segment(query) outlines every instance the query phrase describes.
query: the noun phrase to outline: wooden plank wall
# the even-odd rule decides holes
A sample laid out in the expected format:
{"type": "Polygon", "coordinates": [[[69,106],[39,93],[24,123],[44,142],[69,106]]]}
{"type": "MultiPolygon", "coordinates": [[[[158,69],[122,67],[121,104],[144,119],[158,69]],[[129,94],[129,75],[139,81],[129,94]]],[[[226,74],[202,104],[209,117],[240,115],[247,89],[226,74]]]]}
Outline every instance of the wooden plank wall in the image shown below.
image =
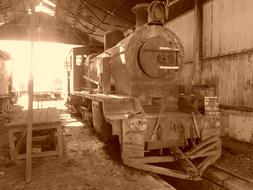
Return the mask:
{"type": "Polygon", "coordinates": [[[253,31],[253,20],[251,19],[253,15],[252,8],[253,10],[253,0],[208,0],[203,5],[203,57],[212,56],[216,56],[220,54],[233,53],[240,50],[244,49],[248,49],[253,47],[252,33],[253,31]]]}
{"type": "Polygon", "coordinates": [[[176,18],[165,24],[165,26],[172,30],[175,34],[176,33],[181,40],[184,47],[185,59],[186,62],[191,61],[192,61],[193,57],[193,27],[192,29],[194,22],[193,24],[193,19],[194,13],[192,10],[183,14],[176,18]]]}
{"type": "Polygon", "coordinates": [[[193,10],[190,10],[176,18],[165,24],[165,26],[172,30],[175,34],[177,34],[181,41],[184,48],[184,62],[186,63],[181,73],[180,83],[184,86],[184,90],[181,91],[190,92],[191,90],[193,75],[193,68],[192,64],[193,56],[193,36],[194,14],[193,10]]]}
{"type": "Polygon", "coordinates": [[[201,74],[202,84],[212,84],[217,85],[216,89],[219,96],[222,104],[233,106],[248,107],[253,107],[253,56],[252,52],[247,54],[242,54],[234,56],[217,59],[207,60],[202,61],[203,65],[202,69],[203,69],[201,74]]]}
{"type": "MultiPolygon", "coordinates": [[[[203,2],[203,29],[202,44],[203,48],[202,52],[201,69],[201,84],[213,84],[217,86],[217,93],[221,99],[221,103],[226,105],[235,106],[253,107],[253,23],[253,0],[208,0],[203,2]]],[[[192,61],[192,49],[191,51],[193,40],[193,9],[185,14],[170,21],[166,26],[173,30],[182,40],[186,52],[186,62],[192,61]]],[[[181,82],[189,81],[189,79],[192,67],[187,63],[187,65],[183,71],[181,77],[181,82]]]]}

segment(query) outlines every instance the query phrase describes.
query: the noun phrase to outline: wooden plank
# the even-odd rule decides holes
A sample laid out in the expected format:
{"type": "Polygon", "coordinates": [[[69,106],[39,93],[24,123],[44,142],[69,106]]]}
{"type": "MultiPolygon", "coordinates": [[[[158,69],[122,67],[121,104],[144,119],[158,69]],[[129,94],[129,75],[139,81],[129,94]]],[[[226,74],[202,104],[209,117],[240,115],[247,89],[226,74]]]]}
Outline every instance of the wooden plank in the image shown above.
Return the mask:
{"type": "Polygon", "coordinates": [[[203,23],[202,40],[202,44],[203,50],[202,52],[204,57],[212,55],[211,54],[211,46],[212,30],[211,31],[212,25],[212,19],[211,21],[212,14],[212,10],[211,8],[212,2],[210,1],[203,3],[203,23]]]}
{"type": "Polygon", "coordinates": [[[232,97],[233,97],[232,93],[234,93],[234,82],[232,74],[232,70],[233,60],[231,59],[227,59],[223,60],[224,65],[223,76],[223,86],[224,90],[222,94],[223,97],[224,95],[225,101],[228,105],[229,104],[232,102],[232,97]]]}
{"type": "MultiPolygon", "coordinates": [[[[245,1],[236,0],[234,1],[235,3],[236,1],[235,8],[239,9],[237,10],[236,21],[237,21],[236,34],[238,37],[238,51],[244,49],[248,48],[252,48],[253,46],[247,46],[247,42],[248,40],[252,41],[252,37],[248,38],[249,36],[248,32],[250,31],[246,29],[249,28],[246,26],[250,23],[247,21],[251,20],[250,17],[246,17],[248,16],[248,12],[252,12],[252,6],[251,9],[248,9],[247,6],[247,2],[245,1]],[[242,33],[243,31],[243,35],[242,33]]],[[[252,33],[251,34],[252,36],[252,33]]]]}
{"type": "Polygon", "coordinates": [[[33,116],[33,85],[32,72],[30,78],[28,87],[29,89],[29,97],[28,114],[27,130],[26,146],[26,181],[28,184],[31,180],[32,174],[32,134],[33,116]]]}
{"type": "MultiPolygon", "coordinates": [[[[230,96],[232,97],[236,97],[236,86],[237,74],[237,70],[235,66],[235,62],[234,59],[230,59],[230,64],[229,62],[231,69],[231,80],[229,84],[230,84],[231,88],[231,92],[230,96]]],[[[236,98],[232,98],[234,99],[231,99],[231,102],[227,102],[227,105],[232,105],[236,106],[237,105],[237,101],[236,98]]]]}
{"type": "MultiPolygon", "coordinates": [[[[227,81],[223,78],[225,78],[224,74],[225,68],[226,60],[222,59],[219,62],[219,66],[218,66],[220,70],[219,77],[220,81],[219,79],[220,87],[220,102],[226,102],[226,96],[224,96],[225,91],[227,90],[226,87],[227,87],[225,83],[227,81]]],[[[227,93],[229,93],[228,91],[227,93]]]]}
{"type": "MultiPolygon", "coordinates": [[[[57,151],[42,151],[44,152],[33,154],[31,156],[32,158],[45,157],[50,156],[54,156],[58,155],[57,151]]],[[[26,159],[26,154],[21,154],[17,156],[16,155],[16,159],[26,159]]]]}
{"type": "Polygon", "coordinates": [[[244,77],[243,86],[244,89],[243,94],[243,101],[242,99],[243,103],[243,106],[246,107],[247,105],[246,93],[248,92],[247,83],[248,80],[247,69],[251,68],[249,67],[248,66],[248,60],[247,62],[248,55],[244,55],[243,58],[243,73],[244,77]]]}
{"type": "Polygon", "coordinates": [[[221,29],[220,31],[221,25],[220,21],[221,13],[221,0],[213,0],[212,5],[213,3],[212,18],[212,36],[212,50],[211,55],[213,56],[217,56],[220,52],[220,37],[221,29]]]}
{"type": "MultiPolygon", "coordinates": [[[[130,160],[129,162],[127,159],[123,161],[126,165],[139,169],[155,173],[168,176],[171,176],[182,179],[190,179],[190,176],[185,173],[174,170],[173,170],[166,168],[161,167],[147,164],[144,164],[132,161],[130,160]]],[[[196,178],[199,179],[200,179],[198,175],[196,178]]]]}
{"type": "Polygon", "coordinates": [[[193,56],[193,26],[192,28],[194,21],[194,11],[192,10],[190,10],[174,19],[170,20],[169,22],[165,24],[165,27],[169,28],[171,30],[176,33],[176,34],[180,39],[184,48],[185,56],[184,58],[186,62],[187,61],[191,60],[192,62],[193,56]]]}
{"type": "Polygon", "coordinates": [[[181,33],[184,49],[185,56],[185,60],[192,60],[193,58],[193,40],[194,31],[193,27],[192,27],[194,23],[194,13],[195,12],[191,11],[187,13],[181,18],[182,20],[181,24],[182,29],[181,33]]]}
{"type": "Polygon", "coordinates": [[[202,10],[202,4],[201,0],[195,0],[194,13],[194,37],[193,50],[194,68],[194,84],[200,84],[201,81],[200,76],[200,59],[202,51],[202,44],[201,46],[202,38],[202,10]]]}
{"type": "Polygon", "coordinates": [[[233,26],[233,38],[230,38],[233,40],[230,40],[233,44],[231,51],[236,51],[240,50],[240,43],[241,37],[239,36],[245,34],[245,32],[243,31],[240,23],[243,23],[242,16],[243,15],[237,15],[241,13],[239,13],[239,6],[241,6],[242,2],[237,3],[237,0],[232,1],[234,2],[229,2],[233,4],[233,18],[232,23],[229,24],[233,26]],[[239,27],[241,28],[238,28],[239,27]]]}
{"type": "Polygon", "coordinates": [[[171,156],[147,156],[149,157],[135,158],[131,159],[135,162],[142,163],[142,164],[147,163],[155,163],[170,162],[175,162],[175,158],[171,156]]]}
{"type": "Polygon", "coordinates": [[[28,83],[28,115],[27,120],[28,118],[27,125],[26,152],[26,181],[28,184],[31,180],[32,174],[32,136],[33,116],[33,74],[34,50],[34,38],[36,26],[35,10],[35,6],[34,2],[31,1],[30,3],[30,7],[32,11],[31,17],[30,20],[30,31],[31,45],[30,54],[31,52],[30,61],[30,71],[28,83]]]}
{"type": "Polygon", "coordinates": [[[250,55],[246,55],[245,59],[246,65],[245,70],[245,74],[247,77],[246,76],[245,86],[246,90],[245,91],[245,98],[244,96],[245,106],[247,107],[251,107],[253,108],[253,77],[253,56],[252,54],[250,55]]]}
{"type": "Polygon", "coordinates": [[[253,107],[253,75],[253,68],[252,55],[245,55],[245,66],[244,70],[245,75],[245,79],[244,83],[245,87],[244,97],[245,107],[253,107]]]}
{"type": "Polygon", "coordinates": [[[5,126],[9,127],[13,126],[22,125],[24,123],[25,123],[24,117],[25,111],[23,111],[17,115],[10,123],[5,126]]]}
{"type": "Polygon", "coordinates": [[[52,135],[41,135],[43,136],[38,136],[32,137],[32,141],[34,142],[35,141],[42,141],[47,139],[48,138],[52,137],[52,135]]]}
{"type": "Polygon", "coordinates": [[[57,145],[58,151],[57,149],[59,157],[62,158],[63,156],[63,139],[62,134],[61,125],[57,125],[57,145]]]}
{"type": "MultiPolygon", "coordinates": [[[[49,119],[45,119],[45,115],[48,110],[46,109],[42,109],[44,110],[35,110],[33,111],[34,115],[33,113],[34,122],[33,120],[34,127],[38,127],[38,125],[48,124],[52,123],[56,123],[60,122],[60,119],[57,113],[57,110],[55,109],[50,109],[48,114],[50,115],[49,119]],[[44,116],[44,120],[43,118],[44,116]]],[[[7,127],[10,128],[17,128],[21,127],[21,128],[25,126],[27,121],[27,111],[23,111],[14,118],[11,123],[7,124],[7,127]]]]}
{"type": "MultiPolygon", "coordinates": [[[[46,129],[52,129],[56,128],[56,125],[60,124],[60,121],[56,121],[58,122],[52,122],[48,123],[38,124],[33,125],[33,130],[36,131],[46,129]]],[[[19,126],[14,126],[9,128],[9,130],[13,131],[14,132],[21,132],[25,130],[26,128],[26,126],[25,125],[21,125],[19,126]]]]}
{"type": "Polygon", "coordinates": [[[12,131],[9,130],[8,133],[9,138],[9,142],[10,154],[11,160],[13,160],[15,156],[15,147],[13,135],[12,131]]]}
{"type": "Polygon", "coordinates": [[[234,31],[233,26],[234,28],[234,21],[233,23],[234,15],[233,13],[234,7],[233,1],[232,3],[231,0],[222,0],[222,7],[221,11],[222,15],[221,17],[222,21],[222,49],[222,53],[228,53],[233,51],[233,45],[234,31]]]}
{"type": "Polygon", "coordinates": [[[216,94],[219,98],[219,94],[218,87],[217,87],[219,83],[219,77],[220,79],[219,74],[220,73],[219,66],[219,62],[217,59],[213,68],[213,72],[214,70],[213,74],[215,79],[215,83],[214,84],[216,87],[216,94]]]}
{"type": "MultiPolygon", "coordinates": [[[[253,1],[243,1],[243,4],[244,2],[246,8],[245,9],[245,18],[244,22],[245,24],[244,31],[246,31],[245,40],[246,40],[246,44],[245,46],[249,48],[252,48],[253,46],[252,33],[253,35],[253,24],[252,19],[248,19],[251,18],[252,18],[253,14],[252,10],[253,6],[253,1]]],[[[238,0],[238,1],[242,2],[239,0],[238,0]]]]}
{"type": "Polygon", "coordinates": [[[245,89],[244,87],[245,87],[244,83],[245,79],[243,78],[245,78],[244,71],[244,56],[242,55],[238,56],[237,56],[235,60],[235,65],[237,72],[237,78],[235,82],[236,82],[236,95],[235,99],[237,100],[237,106],[244,106],[243,98],[245,89]]]}

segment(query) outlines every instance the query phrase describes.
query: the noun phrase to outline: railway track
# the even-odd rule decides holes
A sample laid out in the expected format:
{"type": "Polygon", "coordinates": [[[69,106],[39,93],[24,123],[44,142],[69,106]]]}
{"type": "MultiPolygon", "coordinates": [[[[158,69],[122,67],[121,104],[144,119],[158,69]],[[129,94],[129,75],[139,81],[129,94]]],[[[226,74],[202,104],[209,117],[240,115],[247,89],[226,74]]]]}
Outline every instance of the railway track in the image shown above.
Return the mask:
{"type": "Polygon", "coordinates": [[[211,165],[206,171],[202,177],[202,180],[198,181],[194,181],[178,179],[165,176],[161,176],[163,177],[161,178],[174,187],[178,190],[253,190],[253,179],[246,178],[240,175],[233,173],[227,169],[219,166],[217,165],[211,165]]]}
{"type": "Polygon", "coordinates": [[[246,178],[240,175],[233,173],[227,169],[217,165],[212,165],[205,173],[203,177],[205,180],[215,184],[217,186],[221,188],[219,189],[234,190],[253,190],[253,179],[246,178]]]}

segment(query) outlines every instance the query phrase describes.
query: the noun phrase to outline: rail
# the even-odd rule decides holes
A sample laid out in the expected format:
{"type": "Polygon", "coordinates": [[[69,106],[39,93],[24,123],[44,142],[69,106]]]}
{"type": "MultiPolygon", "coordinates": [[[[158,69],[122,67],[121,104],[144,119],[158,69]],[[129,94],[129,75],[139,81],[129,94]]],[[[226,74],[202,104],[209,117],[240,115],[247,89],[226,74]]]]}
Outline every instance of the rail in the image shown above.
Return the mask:
{"type": "Polygon", "coordinates": [[[250,179],[245,177],[238,174],[236,174],[229,170],[215,164],[209,167],[209,168],[204,175],[203,178],[215,184],[224,189],[229,190],[239,190],[237,189],[244,190],[252,190],[253,188],[253,179],[250,179]]]}

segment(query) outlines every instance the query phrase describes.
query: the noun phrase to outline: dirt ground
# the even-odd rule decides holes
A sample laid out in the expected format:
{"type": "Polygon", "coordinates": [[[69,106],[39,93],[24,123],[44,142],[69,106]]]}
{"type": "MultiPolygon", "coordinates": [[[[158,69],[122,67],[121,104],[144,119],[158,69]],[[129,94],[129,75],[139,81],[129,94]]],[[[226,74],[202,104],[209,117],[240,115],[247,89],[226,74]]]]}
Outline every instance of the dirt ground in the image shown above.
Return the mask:
{"type": "MultiPolygon", "coordinates": [[[[10,161],[9,152],[7,133],[7,129],[2,124],[0,131],[0,190],[19,190],[23,189],[28,190],[34,189],[39,190],[114,190],[155,190],[174,189],[169,185],[144,172],[130,168],[122,164],[119,157],[117,146],[113,143],[106,143],[98,137],[91,127],[88,127],[78,119],[70,116],[66,111],[60,109],[59,113],[63,124],[64,143],[65,147],[63,160],[57,157],[48,157],[33,159],[32,166],[32,182],[26,185],[24,176],[25,172],[25,161],[22,160],[14,162],[10,161]]],[[[3,117],[7,121],[14,117],[19,110],[18,107],[3,117]]]]}
{"type": "Polygon", "coordinates": [[[223,144],[223,149],[222,154],[219,160],[215,163],[219,166],[228,170],[232,171],[234,174],[239,176],[243,178],[247,178],[249,181],[253,182],[253,145],[248,143],[239,142],[235,140],[233,140],[227,137],[223,137],[222,146],[223,144]]]}
{"type": "MultiPolygon", "coordinates": [[[[87,126],[76,117],[71,116],[63,109],[64,107],[61,102],[57,102],[55,105],[60,108],[59,111],[63,126],[64,142],[64,158],[60,159],[57,157],[49,157],[33,159],[32,181],[29,185],[25,183],[25,161],[22,160],[14,162],[10,161],[9,152],[7,129],[3,124],[8,122],[21,110],[21,106],[15,106],[11,112],[0,114],[0,190],[19,190],[23,189],[28,190],[32,189],[45,190],[97,190],[115,190],[113,189],[122,190],[154,190],[173,189],[171,186],[142,171],[127,167],[121,162],[119,154],[119,148],[115,142],[106,143],[94,132],[93,128],[87,126]]],[[[221,158],[215,164],[227,170],[232,170],[235,174],[253,181],[253,145],[238,142],[224,137],[223,142],[223,150],[221,158]]],[[[46,102],[43,106],[52,106],[52,102],[46,102]]]]}

